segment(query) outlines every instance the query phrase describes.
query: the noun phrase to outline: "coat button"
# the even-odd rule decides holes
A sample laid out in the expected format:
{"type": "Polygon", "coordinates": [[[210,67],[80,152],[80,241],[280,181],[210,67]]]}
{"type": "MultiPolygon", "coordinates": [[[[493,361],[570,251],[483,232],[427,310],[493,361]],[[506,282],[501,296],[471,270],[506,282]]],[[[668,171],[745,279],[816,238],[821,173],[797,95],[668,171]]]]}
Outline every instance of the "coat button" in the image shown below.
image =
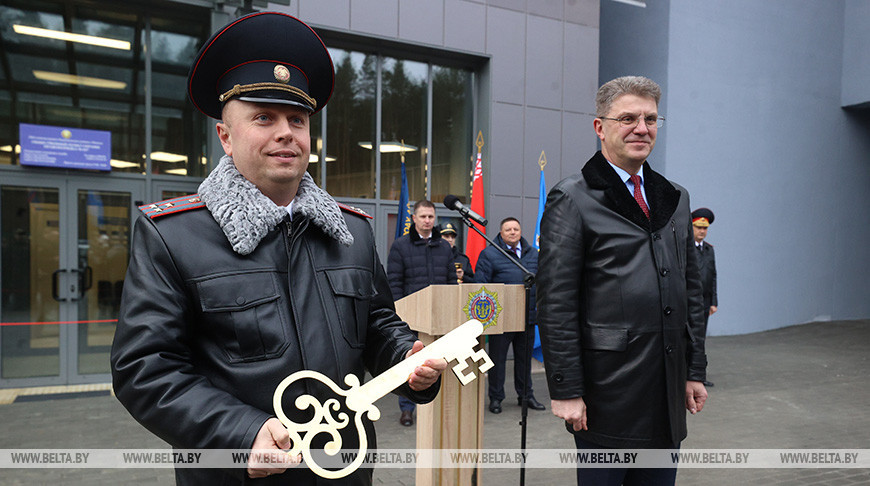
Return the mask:
{"type": "Polygon", "coordinates": [[[552,378],[555,383],[559,383],[563,382],[564,378],[562,374],[558,372],[557,372],[552,375],[552,378]]]}
{"type": "Polygon", "coordinates": [[[672,308],[669,306],[668,306],[664,308],[664,313],[667,317],[668,316],[672,313],[672,308]]]}
{"type": "Polygon", "coordinates": [[[655,240],[656,241],[661,239],[661,234],[657,233],[653,234],[653,240],[655,240]]]}
{"type": "Polygon", "coordinates": [[[238,296],[236,300],[237,305],[242,305],[246,303],[246,301],[245,297],[241,296],[238,296]]]}
{"type": "Polygon", "coordinates": [[[662,276],[667,276],[669,273],[669,269],[665,268],[663,268],[660,273],[661,273],[662,276]]]}
{"type": "Polygon", "coordinates": [[[671,354],[673,351],[673,347],[671,345],[667,345],[665,349],[665,350],[667,354],[671,354]]]}
{"type": "Polygon", "coordinates": [[[359,289],[358,288],[357,293],[359,296],[364,296],[364,292],[363,289],[359,289]]]}

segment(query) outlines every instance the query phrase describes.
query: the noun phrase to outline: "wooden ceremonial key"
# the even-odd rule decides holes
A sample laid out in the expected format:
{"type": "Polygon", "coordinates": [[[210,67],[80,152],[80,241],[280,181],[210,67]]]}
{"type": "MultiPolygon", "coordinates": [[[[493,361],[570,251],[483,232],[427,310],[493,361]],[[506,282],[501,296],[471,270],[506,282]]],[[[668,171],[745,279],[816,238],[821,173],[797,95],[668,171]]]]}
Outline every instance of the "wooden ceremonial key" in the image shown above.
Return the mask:
{"type": "Polygon", "coordinates": [[[448,362],[459,361],[451,368],[463,386],[476,378],[474,371],[469,369],[472,363],[480,362],[478,368],[481,373],[493,368],[493,362],[484,350],[474,350],[483,331],[483,324],[476,320],[469,320],[422,349],[361,386],[356,375],[350,374],[345,377],[345,384],[350,388],[343,390],[326,376],[315,371],[305,370],[291,374],[277,386],[273,399],[273,405],[278,418],[290,433],[293,448],[287,453],[294,457],[301,453],[305,462],[312,471],[324,478],[333,479],[344,477],[356,470],[364,461],[367,448],[367,439],[361,416],[366,413],[371,421],[377,421],[381,412],[374,404],[379,399],[405,383],[416,368],[429,359],[444,359],[448,362]],[[339,431],[349,425],[350,420],[338,401],[342,396],[346,408],[354,412],[353,420],[359,436],[359,449],[354,461],[340,470],[326,469],[317,464],[310,450],[311,439],[320,434],[328,434],[331,438],[323,450],[332,457],[341,450],[342,440],[339,431]],[[294,403],[297,409],[304,410],[310,408],[315,412],[312,420],[302,424],[291,421],[284,412],[281,400],[285,390],[293,383],[302,379],[314,379],[329,387],[339,398],[327,398],[322,404],[317,398],[307,394],[298,396],[294,403]]]}

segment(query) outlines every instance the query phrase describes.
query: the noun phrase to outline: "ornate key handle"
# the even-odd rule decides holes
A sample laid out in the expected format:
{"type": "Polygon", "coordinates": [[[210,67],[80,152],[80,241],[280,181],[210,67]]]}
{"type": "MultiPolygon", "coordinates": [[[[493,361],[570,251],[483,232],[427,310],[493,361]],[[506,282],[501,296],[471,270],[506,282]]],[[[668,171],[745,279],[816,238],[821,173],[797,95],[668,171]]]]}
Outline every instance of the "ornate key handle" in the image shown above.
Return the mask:
{"type": "Polygon", "coordinates": [[[343,390],[328,377],[315,371],[305,370],[293,373],[284,379],[277,387],[273,399],[273,404],[277,417],[288,430],[293,448],[287,453],[295,456],[301,453],[305,462],[314,473],[328,479],[342,478],[354,472],[364,461],[367,450],[367,438],[363,423],[363,414],[367,414],[370,420],[375,421],[380,418],[380,411],[374,404],[378,399],[405,383],[416,367],[421,365],[428,359],[444,358],[448,363],[455,360],[459,361],[452,369],[463,386],[476,378],[475,372],[465,369],[469,367],[467,359],[480,363],[478,369],[484,373],[494,365],[484,350],[475,351],[478,336],[483,332],[483,326],[478,320],[470,320],[435,341],[361,386],[358,377],[349,373],[344,380],[349,389],[343,390]],[[317,464],[309,447],[313,438],[321,434],[327,434],[331,438],[322,449],[328,455],[333,456],[341,450],[342,440],[339,431],[350,424],[348,413],[342,412],[339,398],[328,398],[322,403],[312,395],[304,394],[297,397],[293,403],[298,410],[312,409],[314,416],[309,422],[299,423],[291,421],[284,412],[281,399],[286,389],[293,383],[303,379],[313,379],[325,384],[339,397],[343,397],[345,407],[353,412],[353,420],[359,439],[359,450],[353,462],[339,470],[326,469],[317,464]]]}

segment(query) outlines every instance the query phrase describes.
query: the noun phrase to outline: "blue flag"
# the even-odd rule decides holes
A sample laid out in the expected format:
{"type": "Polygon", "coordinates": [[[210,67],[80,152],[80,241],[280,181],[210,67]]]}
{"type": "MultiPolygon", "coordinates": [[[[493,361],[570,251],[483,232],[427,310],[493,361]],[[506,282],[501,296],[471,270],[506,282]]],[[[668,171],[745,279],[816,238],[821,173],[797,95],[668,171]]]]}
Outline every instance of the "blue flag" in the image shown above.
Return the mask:
{"type": "MultiPolygon", "coordinates": [[[[538,212],[534,236],[534,240],[532,244],[536,249],[539,249],[539,243],[541,227],[541,222],[545,207],[547,194],[546,189],[545,177],[543,169],[541,166],[540,178],[538,212]]],[[[540,336],[537,325],[535,327],[535,335],[532,356],[539,361],[543,362],[542,346],[541,345],[540,336]]]]}
{"type": "Polygon", "coordinates": [[[411,206],[408,200],[409,196],[408,186],[404,160],[401,165],[402,183],[399,201],[395,237],[396,240],[403,236],[408,234],[411,226],[411,214],[412,216],[411,206]]]}

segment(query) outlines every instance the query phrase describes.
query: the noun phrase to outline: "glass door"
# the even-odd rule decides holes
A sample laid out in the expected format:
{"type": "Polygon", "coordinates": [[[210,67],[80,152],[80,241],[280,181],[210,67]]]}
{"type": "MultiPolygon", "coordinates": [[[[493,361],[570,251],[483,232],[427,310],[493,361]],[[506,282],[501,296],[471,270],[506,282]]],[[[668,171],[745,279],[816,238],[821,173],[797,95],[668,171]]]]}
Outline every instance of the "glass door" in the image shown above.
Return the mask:
{"type": "Polygon", "coordinates": [[[0,265],[0,283],[3,295],[0,308],[0,387],[103,382],[109,381],[109,353],[117,319],[121,290],[129,256],[129,242],[135,201],[141,199],[143,183],[134,181],[93,179],[65,179],[39,178],[39,185],[5,176],[0,189],[0,231],[3,243],[0,265]]]}
{"type": "Polygon", "coordinates": [[[120,299],[129,256],[130,240],[134,211],[139,212],[132,206],[141,196],[136,188],[141,183],[126,182],[126,186],[113,182],[110,189],[97,189],[85,182],[69,183],[68,202],[75,211],[74,245],[67,247],[71,251],[69,271],[79,287],[70,294],[69,300],[74,316],[74,332],[70,334],[70,349],[68,367],[70,371],[70,381],[80,383],[106,380],[109,372],[109,355],[119,312],[120,299]]]}
{"type": "Polygon", "coordinates": [[[0,385],[26,382],[36,385],[60,384],[62,352],[60,341],[66,337],[66,330],[59,323],[64,319],[61,292],[68,284],[68,275],[62,270],[67,262],[61,262],[61,245],[66,243],[60,212],[61,189],[59,183],[52,186],[29,184],[4,177],[4,182],[0,187],[0,237],[2,241],[0,252],[0,285],[2,289],[0,301],[0,385]]]}

